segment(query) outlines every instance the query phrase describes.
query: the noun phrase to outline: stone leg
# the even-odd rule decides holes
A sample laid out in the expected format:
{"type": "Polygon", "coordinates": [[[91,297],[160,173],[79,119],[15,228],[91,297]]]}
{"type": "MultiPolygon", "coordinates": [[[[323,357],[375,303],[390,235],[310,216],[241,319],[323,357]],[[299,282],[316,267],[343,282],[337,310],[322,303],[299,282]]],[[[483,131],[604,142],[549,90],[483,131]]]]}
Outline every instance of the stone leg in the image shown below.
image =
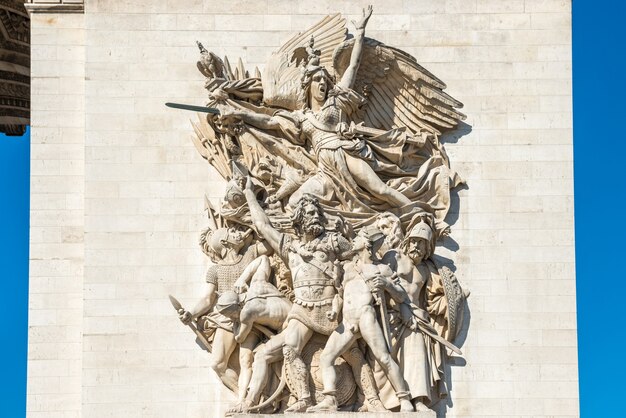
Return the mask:
{"type": "Polygon", "coordinates": [[[370,412],[384,412],[386,409],[380,400],[378,392],[372,370],[360,348],[355,344],[348,350],[342,356],[351,367],[356,382],[365,398],[364,406],[363,410],[370,412]]]}
{"type": "Polygon", "coordinates": [[[353,344],[356,339],[355,334],[346,327],[344,323],[341,323],[328,339],[320,358],[320,367],[322,374],[324,388],[323,392],[325,396],[323,401],[316,405],[309,408],[307,412],[332,411],[337,410],[336,387],[336,373],[334,365],[335,360],[349,348],[353,344]]]}
{"type": "Polygon", "coordinates": [[[261,394],[269,376],[269,365],[282,359],[282,347],[284,343],[284,334],[286,330],[273,337],[255,354],[252,369],[252,374],[245,403],[248,406],[258,405],[261,394]]]}
{"type": "Polygon", "coordinates": [[[368,163],[361,159],[352,156],[346,153],[345,157],[347,166],[355,181],[358,185],[367,190],[379,199],[388,201],[396,207],[401,207],[412,204],[411,200],[398,191],[390,187],[380,179],[368,163]]]}
{"type": "Polygon", "coordinates": [[[238,384],[239,391],[238,396],[237,405],[228,411],[232,413],[237,412],[242,412],[244,408],[244,403],[248,387],[251,381],[253,361],[254,357],[253,350],[258,344],[260,340],[259,336],[254,333],[250,333],[240,345],[239,355],[240,369],[238,384]]]}
{"type": "Polygon", "coordinates": [[[410,400],[410,392],[407,384],[404,379],[399,366],[394,360],[388,350],[383,333],[377,321],[373,307],[370,309],[364,310],[359,321],[361,334],[363,338],[370,348],[376,360],[380,365],[388,377],[391,384],[396,392],[396,395],[400,401],[401,412],[415,411],[410,400]]]}
{"type": "Polygon", "coordinates": [[[285,334],[285,344],[283,348],[285,367],[289,369],[291,379],[287,381],[291,393],[297,397],[298,401],[287,409],[285,412],[305,412],[307,408],[312,405],[311,395],[309,387],[309,371],[300,356],[302,350],[311,337],[313,333],[307,326],[292,318],[289,322],[287,328],[283,331],[285,334]]]}
{"type": "Polygon", "coordinates": [[[209,366],[215,371],[220,379],[228,388],[234,392],[237,392],[237,376],[235,372],[228,368],[228,362],[236,346],[236,344],[233,333],[220,328],[218,328],[215,333],[213,344],[213,349],[209,366]]]}

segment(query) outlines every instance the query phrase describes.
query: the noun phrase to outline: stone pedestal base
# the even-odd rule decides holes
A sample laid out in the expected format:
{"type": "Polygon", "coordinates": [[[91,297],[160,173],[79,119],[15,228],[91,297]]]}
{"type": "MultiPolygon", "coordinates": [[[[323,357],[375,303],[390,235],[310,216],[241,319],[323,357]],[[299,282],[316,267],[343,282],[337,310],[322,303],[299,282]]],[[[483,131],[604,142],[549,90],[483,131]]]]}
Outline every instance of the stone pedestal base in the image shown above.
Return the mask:
{"type": "Polygon", "coordinates": [[[301,416],[304,418],[436,418],[436,413],[433,411],[420,411],[422,412],[400,413],[381,413],[359,412],[342,412],[320,413],[285,414],[237,414],[232,417],[236,418],[266,418],[289,417],[294,417],[301,416]]]}

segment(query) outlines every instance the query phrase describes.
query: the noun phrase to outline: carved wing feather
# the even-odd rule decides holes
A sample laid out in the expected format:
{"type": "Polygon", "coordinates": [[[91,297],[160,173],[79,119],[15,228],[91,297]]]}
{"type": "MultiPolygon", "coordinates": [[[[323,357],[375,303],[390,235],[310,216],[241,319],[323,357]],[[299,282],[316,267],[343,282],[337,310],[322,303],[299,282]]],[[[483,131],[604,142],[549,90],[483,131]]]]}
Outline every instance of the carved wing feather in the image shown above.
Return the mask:
{"type": "MultiPolygon", "coordinates": [[[[445,92],[446,84],[419,64],[414,57],[402,51],[365,37],[360,66],[353,89],[367,97],[368,102],[363,119],[366,124],[381,129],[389,129],[405,126],[414,131],[426,130],[438,134],[453,128],[466,117],[456,109],[462,108],[463,104],[445,92]]],[[[347,40],[335,50],[333,59],[334,67],[337,74],[342,74],[348,66],[354,41],[347,40]]]]}
{"type": "Polygon", "coordinates": [[[306,31],[297,34],[288,41],[277,51],[271,55],[263,71],[262,80],[265,104],[292,110],[296,110],[298,93],[300,89],[300,68],[294,55],[298,49],[307,46],[312,35],[315,42],[314,48],[321,51],[320,61],[321,65],[332,71],[333,55],[334,51],[346,38],[345,20],[339,13],[331,16],[327,16],[306,31]]]}

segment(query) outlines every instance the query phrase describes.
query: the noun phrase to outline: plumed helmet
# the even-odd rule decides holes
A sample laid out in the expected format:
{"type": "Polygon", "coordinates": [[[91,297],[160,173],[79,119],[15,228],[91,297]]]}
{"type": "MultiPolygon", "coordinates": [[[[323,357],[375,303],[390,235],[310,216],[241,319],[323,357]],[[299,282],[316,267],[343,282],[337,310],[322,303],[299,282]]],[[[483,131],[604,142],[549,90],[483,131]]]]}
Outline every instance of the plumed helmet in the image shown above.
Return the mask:
{"type": "Polygon", "coordinates": [[[433,232],[430,226],[426,222],[422,221],[414,226],[410,231],[407,237],[408,239],[413,238],[422,238],[430,243],[433,237],[433,232]]]}
{"type": "Polygon", "coordinates": [[[377,228],[373,227],[365,227],[360,230],[358,234],[359,235],[365,238],[373,245],[384,240],[386,235],[377,228]]]}

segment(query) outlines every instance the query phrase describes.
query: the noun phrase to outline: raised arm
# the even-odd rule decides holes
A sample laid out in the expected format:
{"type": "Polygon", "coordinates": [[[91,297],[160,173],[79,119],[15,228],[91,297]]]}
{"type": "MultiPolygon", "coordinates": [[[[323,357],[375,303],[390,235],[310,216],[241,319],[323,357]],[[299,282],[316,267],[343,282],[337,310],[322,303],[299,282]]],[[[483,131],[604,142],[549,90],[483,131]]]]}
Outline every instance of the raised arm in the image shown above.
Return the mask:
{"type": "Polygon", "coordinates": [[[344,73],[340,82],[339,85],[344,88],[352,88],[356,79],[356,75],[360,64],[365,28],[373,10],[371,5],[366,8],[368,9],[363,9],[363,16],[359,22],[352,21],[355,27],[354,39],[355,40],[351,54],[350,64],[344,73]]]}
{"type": "Polygon", "coordinates": [[[183,312],[180,316],[180,320],[185,324],[187,324],[201,316],[206,313],[213,308],[216,298],[216,285],[212,283],[209,283],[205,294],[196,304],[190,311],[183,312]]]}
{"type": "Polygon", "coordinates": [[[254,193],[252,190],[252,182],[250,177],[248,175],[244,192],[249,207],[252,220],[257,231],[277,253],[280,253],[280,247],[282,236],[282,234],[272,226],[270,220],[257,201],[254,193]]]}

